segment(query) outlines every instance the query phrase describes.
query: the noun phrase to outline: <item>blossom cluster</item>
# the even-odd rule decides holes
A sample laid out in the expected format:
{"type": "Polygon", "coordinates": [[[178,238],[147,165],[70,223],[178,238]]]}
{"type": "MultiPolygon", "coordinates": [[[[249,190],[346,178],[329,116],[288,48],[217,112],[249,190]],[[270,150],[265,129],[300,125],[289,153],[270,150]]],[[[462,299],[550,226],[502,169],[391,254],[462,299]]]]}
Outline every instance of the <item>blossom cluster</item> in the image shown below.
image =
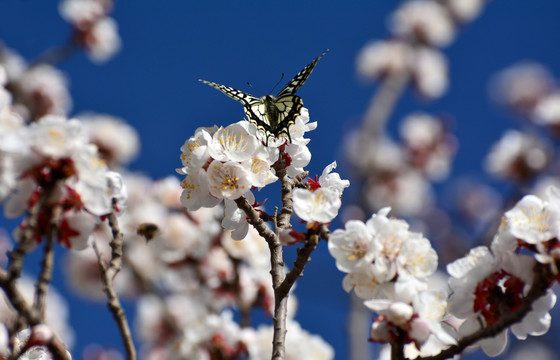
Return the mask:
{"type": "MultiPolygon", "coordinates": [[[[365,223],[357,220],[348,221],[344,230],[335,230],[329,241],[329,250],[339,270],[347,274],[343,281],[344,290],[353,291],[364,301],[365,306],[377,313],[372,325],[370,341],[391,343],[404,333],[406,357],[435,355],[460,339],[498,323],[520,309],[539,274],[537,268],[548,268],[553,277],[543,280],[551,283],[558,278],[560,203],[560,190],[550,186],[544,199],[531,195],[525,196],[510,210],[505,213],[502,223],[489,248],[482,246],[471,249],[467,255],[447,265],[449,276],[449,295],[446,289],[435,290],[439,286],[428,285],[437,267],[437,256],[429,241],[420,234],[409,231],[407,223],[402,220],[387,218],[389,208],[381,209],[365,223]]],[[[518,339],[526,339],[528,335],[539,336],[547,332],[551,322],[550,312],[557,299],[550,287],[540,297],[535,299],[530,311],[510,326],[506,326],[495,336],[481,340],[477,343],[488,356],[495,356],[503,352],[507,344],[509,328],[518,339]]]]}
{"type": "Polygon", "coordinates": [[[433,342],[439,343],[440,347],[456,343],[454,339],[442,324],[447,309],[447,293],[442,290],[436,290],[427,282],[437,269],[437,255],[429,240],[419,233],[411,232],[406,221],[388,218],[389,208],[384,208],[375,214],[365,223],[358,220],[351,220],[347,222],[344,230],[340,229],[333,232],[329,240],[329,251],[336,260],[336,265],[339,270],[347,274],[343,281],[343,288],[349,292],[353,290],[358,297],[365,300],[364,304],[378,314],[372,325],[370,340],[383,343],[396,341],[400,331],[406,332],[406,343],[413,342],[418,351],[423,350],[423,345],[428,344],[433,350],[433,342]]]}
{"type": "Polygon", "coordinates": [[[421,0],[410,0],[402,3],[390,19],[391,39],[371,42],[364,47],[358,56],[357,61],[358,72],[363,76],[370,79],[379,79],[391,75],[408,73],[417,91],[423,96],[430,98],[438,98],[446,91],[448,80],[447,60],[443,54],[438,48],[449,45],[455,37],[458,27],[463,24],[474,20],[484,6],[485,0],[447,0],[443,1],[421,0]]]}
{"type": "Polygon", "coordinates": [[[449,122],[444,117],[420,112],[415,112],[406,117],[401,123],[401,141],[396,141],[384,132],[386,119],[385,111],[374,111],[375,107],[391,107],[396,98],[409,83],[422,97],[430,99],[441,98],[448,86],[448,69],[447,60],[441,49],[453,41],[460,27],[476,18],[484,6],[485,0],[442,1],[422,0],[408,0],[399,5],[389,20],[390,36],[385,40],[375,40],[364,46],[358,55],[356,65],[358,73],[364,78],[381,82],[384,96],[379,98],[384,104],[372,104],[365,117],[362,129],[349,134],[346,139],[347,157],[360,176],[365,179],[363,195],[366,201],[367,213],[390,205],[395,212],[404,216],[416,216],[432,207],[433,197],[430,182],[443,180],[447,177],[457,148],[457,142],[450,130],[449,122]]]}
{"type": "Polygon", "coordinates": [[[426,210],[433,202],[433,192],[430,182],[444,180],[449,174],[457,146],[457,141],[442,118],[422,112],[416,112],[403,119],[400,128],[400,141],[395,141],[387,134],[379,134],[374,138],[363,131],[356,131],[349,134],[345,140],[346,155],[360,177],[365,179],[363,193],[364,199],[369,208],[376,209],[390,205],[396,213],[408,216],[417,215],[426,210]]]}
{"type": "MultiPolygon", "coordinates": [[[[13,109],[10,94],[2,88],[7,99],[0,111],[0,167],[3,173],[0,182],[0,201],[4,201],[4,213],[6,217],[13,218],[18,217],[41,201],[38,226],[34,230],[33,237],[36,245],[48,229],[52,209],[57,206],[61,207],[59,243],[74,249],[82,249],[88,246],[88,240],[99,218],[112,212],[114,206],[123,210],[126,197],[126,189],[119,174],[109,169],[99,154],[96,146],[91,143],[87,132],[78,120],[55,115],[47,115],[29,124],[25,124],[22,118],[13,109]]],[[[4,68],[0,66],[0,74],[5,74],[4,68]]],[[[27,224],[22,224],[21,230],[25,228],[27,224]]]]}
{"type": "Polygon", "coordinates": [[[487,158],[486,165],[487,171],[495,176],[522,184],[527,182],[546,171],[554,161],[554,150],[551,138],[555,138],[559,135],[560,113],[560,94],[558,90],[558,82],[547,68],[535,62],[523,62],[511,66],[498,73],[493,79],[490,85],[490,91],[495,100],[517,115],[532,127],[532,132],[509,129],[493,147],[487,158]],[[538,128],[547,130],[542,132],[538,128]]]}
{"type": "Polygon", "coordinates": [[[117,23],[112,18],[108,16],[113,7],[113,0],[64,0],[59,3],[59,11],[62,17],[72,25],[73,33],[73,41],[78,45],[85,49],[86,53],[92,61],[100,63],[108,60],[113,57],[120,48],[121,42],[118,33],[117,23]]]}
{"type": "MultiPolygon", "coordinates": [[[[474,248],[463,258],[457,260],[447,266],[448,273],[452,276],[449,283],[452,294],[449,300],[450,312],[464,320],[459,329],[459,335],[468,335],[484,327],[491,326],[518,309],[537,277],[535,270],[540,267],[549,267],[552,274],[558,274],[557,265],[558,232],[560,217],[560,191],[556,188],[550,186],[544,199],[531,195],[525,196],[510,210],[505,213],[502,223],[489,248],[482,246],[474,248]]],[[[556,296],[550,288],[545,294],[534,302],[531,311],[518,323],[511,326],[512,333],[519,339],[526,339],[528,335],[538,336],[547,332],[550,326],[551,318],[549,313],[556,301],[556,296]]],[[[504,350],[508,340],[508,330],[506,329],[494,337],[478,342],[487,355],[496,356],[504,350]]]]}
{"type": "MultiPolygon", "coordinates": [[[[183,191],[181,195],[181,203],[191,211],[204,207],[211,208],[224,201],[225,216],[222,222],[223,229],[234,230],[232,236],[236,239],[244,239],[248,230],[246,215],[233,201],[243,196],[252,204],[256,204],[252,189],[259,189],[278,180],[275,167],[278,162],[289,178],[293,178],[302,173],[304,168],[310,161],[311,155],[306,145],[310,140],[303,138],[305,132],[316,129],[316,123],[309,123],[308,109],[303,109],[302,114],[296,118],[295,124],[289,128],[291,141],[273,141],[271,146],[264,146],[261,138],[261,134],[254,125],[246,121],[235,123],[226,127],[198,128],[193,136],[181,147],[183,168],[178,169],[179,174],[188,175],[182,182],[183,191]]],[[[334,162],[326,168],[318,181],[310,180],[307,189],[294,189],[294,209],[297,215],[309,223],[328,223],[337,215],[341,204],[340,199],[343,189],[349,185],[348,180],[342,180],[338,174],[330,172],[337,166],[334,162]]]]}

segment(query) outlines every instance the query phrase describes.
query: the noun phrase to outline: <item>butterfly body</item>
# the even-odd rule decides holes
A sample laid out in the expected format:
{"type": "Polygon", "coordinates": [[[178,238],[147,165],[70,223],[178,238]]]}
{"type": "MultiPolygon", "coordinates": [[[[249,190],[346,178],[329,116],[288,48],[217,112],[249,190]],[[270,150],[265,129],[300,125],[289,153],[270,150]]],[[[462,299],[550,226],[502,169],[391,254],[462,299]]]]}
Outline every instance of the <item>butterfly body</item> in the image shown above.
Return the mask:
{"type": "Polygon", "coordinates": [[[290,127],[295,124],[295,120],[301,113],[303,107],[303,103],[302,99],[294,94],[306,81],[319,59],[326,54],[327,50],[302,70],[276,95],[266,95],[259,98],[239,90],[223,85],[199,79],[202,82],[215,88],[231,98],[239,102],[244,106],[245,114],[248,120],[256,126],[258,131],[262,132],[265,136],[265,145],[268,145],[269,139],[274,138],[286,137],[291,142],[290,131],[290,127]]]}

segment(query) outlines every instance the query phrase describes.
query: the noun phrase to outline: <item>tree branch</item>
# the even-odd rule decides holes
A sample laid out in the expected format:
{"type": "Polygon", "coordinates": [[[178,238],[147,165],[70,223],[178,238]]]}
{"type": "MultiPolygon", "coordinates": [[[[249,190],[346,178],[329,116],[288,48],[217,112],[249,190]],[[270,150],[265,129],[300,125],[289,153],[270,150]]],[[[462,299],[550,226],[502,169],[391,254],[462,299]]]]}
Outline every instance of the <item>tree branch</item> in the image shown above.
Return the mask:
{"type": "Polygon", "coordinates": [[[273,317],[273,347],[272,360],[284,360],[285,352],[286,319],[287,315],[287,304],[288,296],[278,290],[285,278],[283,255],[283,249],[277,234],[267,227],[257,211],[250,205],[246,198],[241,197],[235,200],[238,207],[244,211],[248,218],[248,222],[254,227],[265,240],[269,246],[271,263],[271,273],[275,298],[275,305],[273,317]]]}
{"type": "MultiPolygon", "coordinates": [[[[16,310],[19,315],[24,317],[30,326],[38,325],[43,323],[42,315],[35,309],[29,306],[21,293],[16,286],[15,281],[11,280],[9,274],[3,270],[0,270],[0,286],[4,291],[12,306],[16,310]]],[[[59,360],[71,360],[71,357],[64,344],[57,335],[54,335],[53,339],[46,345],[51,353],[54,359],[59,360]]]]}
{"type": "Polygon", "coordinates": [[[101,273],[103,277],[104,288],[108,301],[108,306],[119,329],[128,360],[136,360],[136,352],[132,338],[131,332],[127,321],[126,314],[120,303],[118,295],[114,289],[113,282],[114,278],[119,271],[121,266],[122,256],[123,236],[119,229],[117,219],[114,210],[109,216],[109,222],[113,234],[113,238],[110,245],[112,250],[112,255],[108,266],[106,265],[102,254],[98,248],[95,240],[93,243],[93,248],[97,256],[101,273]]]}
{"type": "Polygon", "coordinates": [[[292,269],[287,273],[286,277],[278,289],[281,296],[287,296],[290,290],[294,284],[297,279],[303,275],[303,271],[306,265],[310,260],[310,255],[316,248],[318,244],[319,240],[319,235],[311,235],[306,241],[304,246],[297,249],[297,257],[295,261],[292,269]]]}
{"type": "Polygon", "coordinates": [[[35,231],[38,225],[38,219],[40,212],[45,206],[53,191],[53,186],[49,186],[43,190],[38,199],[31,207],[28,211],[25,225],[20,238],[15,247],[8,255],[9,259],[9,263],[8,272],[10,281],[15,281],[20,277],[23,265],[24,258],[28,251],[31,242],[35,233],[35,231]]]}
{"type": "Polygon", "coordinates": [[[52,278],[52,274],[54,262],[54,244],[59,235],[59,225],[62,212],[62,208],[60,205],[56,205],[52,211],[49,223],[49,231],[44,248],[44,257],[41,266],[41,272],[37,280],[36,285],[34,308],[36,308],[41,316],[44,316],[46,297],[49,284],[52,278]]]}

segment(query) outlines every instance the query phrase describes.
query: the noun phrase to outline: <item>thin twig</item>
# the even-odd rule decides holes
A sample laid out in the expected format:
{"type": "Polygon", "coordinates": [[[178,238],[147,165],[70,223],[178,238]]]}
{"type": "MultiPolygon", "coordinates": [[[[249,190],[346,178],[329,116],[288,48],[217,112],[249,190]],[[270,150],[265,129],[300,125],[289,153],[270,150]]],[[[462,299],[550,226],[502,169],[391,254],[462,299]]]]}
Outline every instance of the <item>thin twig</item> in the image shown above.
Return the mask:
{"type": "Polygon", "coordinates": [[[15,281],[20,277],[23,265],[24,258],[28,251],[30,243],[33,239],[38,223],[39,214],[44,207],[51,195],[53,187],[51,186],[42,191],[37,201],[32,205],[27,214],[25,226],[22,230],[21,236],[15,248],[8,253],[9,261],[8,273],[10,281],[15,281]]]}
{"type": "MultiPolygon", "coordinates": [[[[11,280],[9,274],[3,270],[0,270],[0,286],[4,291],[12,306],[20,315],[24,317],[29,325],[32,326],[38,325],[43,323],[42,315],[35,309],[29,306],[21,293],[17,288],[15,282],[11,280]]],[[[71,356],[67,350],[65,344],[59,339],[57,335],[54,335],[53,339],[46,345],[53,356],[54,360],[71,360],[71,356]]]]}
{"type": "Polygon", "coordinates": [[[43,64],[53,65],[54,66],[70,58],[77,53],[80,48],[75,41],[73,37],[71,37],[65,44],[48,49],[44,52],[35,60],[31,63],[30,67],[37,66],[43,64]]]}
{"type": "MultiPolygon", "coordinates": [[[[123,250],[123,235],[120,230],[115,210],[108,215],[108,220],[112,233],[113,239],[110,243],[111,251],[111,259],[109,265],[109,271],[112,271],[111,278],[113,279],[121,269],[123,250]]],[[[117,207],[116,206],[116,199],[113,199],[113,208],[117,207]]]]}
{"type": "Polygon", "coordinates": [[[295,261],[292,269],[287,273],[286,277],[281,285],[278,290],[281,296],[287,296],[290,290],[296,281],[299,277],[303,276],[303,272],[306,265],[310,260],[310,255],[316,248],[318,244],[319,240],[319,235],[311,235],[303,247],[297,249],[297,257],[295,261]]]}
{"type": "Polygon", "coordinates": [[[46,299],[46,295],[48,290],[48,286],[52,278],[53,267],[54,263],[54,244],[59,235],[59,224],[62,213],[62,207],[58,205],[53,208],[50,220],[49,231],[44,248],[44,257],[41,266],[41,271],[36,283],[35,301],[33,306],[38,310],[39,314],[44,315],[46,299]]]}
{"type": "Polygon", "coordinates": [[[93,242],[93,248],[97,256],[101,273],[103,277],[104,291],[107,294],[108,306],[112,314],[119,329],[128,360],[136,360],[136,352],[132,338],[131,332],[127,321],[126,314],[120,303],[118,295],[114,289],[113,281],[121,266],[122,256],[123,236],[119,229],[115,211],[109,215],[109,223],[112,229],[113,237],[111,242],[112,256],[108,267],[106,264],[96,242],[93,242]]]}

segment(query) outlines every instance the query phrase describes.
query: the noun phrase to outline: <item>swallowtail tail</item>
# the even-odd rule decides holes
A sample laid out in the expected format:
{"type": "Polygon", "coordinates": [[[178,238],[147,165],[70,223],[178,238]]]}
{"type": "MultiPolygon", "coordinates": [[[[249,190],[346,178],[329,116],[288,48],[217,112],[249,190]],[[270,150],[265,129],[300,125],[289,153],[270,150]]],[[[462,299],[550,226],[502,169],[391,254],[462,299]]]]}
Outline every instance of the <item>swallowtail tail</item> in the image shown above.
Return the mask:
{"type": "Polygon", "coordinates": [[[257,130],[265,134],[265,145],[267,145],[270,138],[286,137],[291,142],[289,130],[301,112],[303,105],[302,99],[294,94],[306,81],[312,72],[317,63],[329,50],[326,50],[296,75],[276,96],[272,95],[266,95],[259,98],[239,90],[223,85],[199,79],[202,82],[215,88],[231,98],[243,104],[247,119],[257,127],[257,130]]]}

